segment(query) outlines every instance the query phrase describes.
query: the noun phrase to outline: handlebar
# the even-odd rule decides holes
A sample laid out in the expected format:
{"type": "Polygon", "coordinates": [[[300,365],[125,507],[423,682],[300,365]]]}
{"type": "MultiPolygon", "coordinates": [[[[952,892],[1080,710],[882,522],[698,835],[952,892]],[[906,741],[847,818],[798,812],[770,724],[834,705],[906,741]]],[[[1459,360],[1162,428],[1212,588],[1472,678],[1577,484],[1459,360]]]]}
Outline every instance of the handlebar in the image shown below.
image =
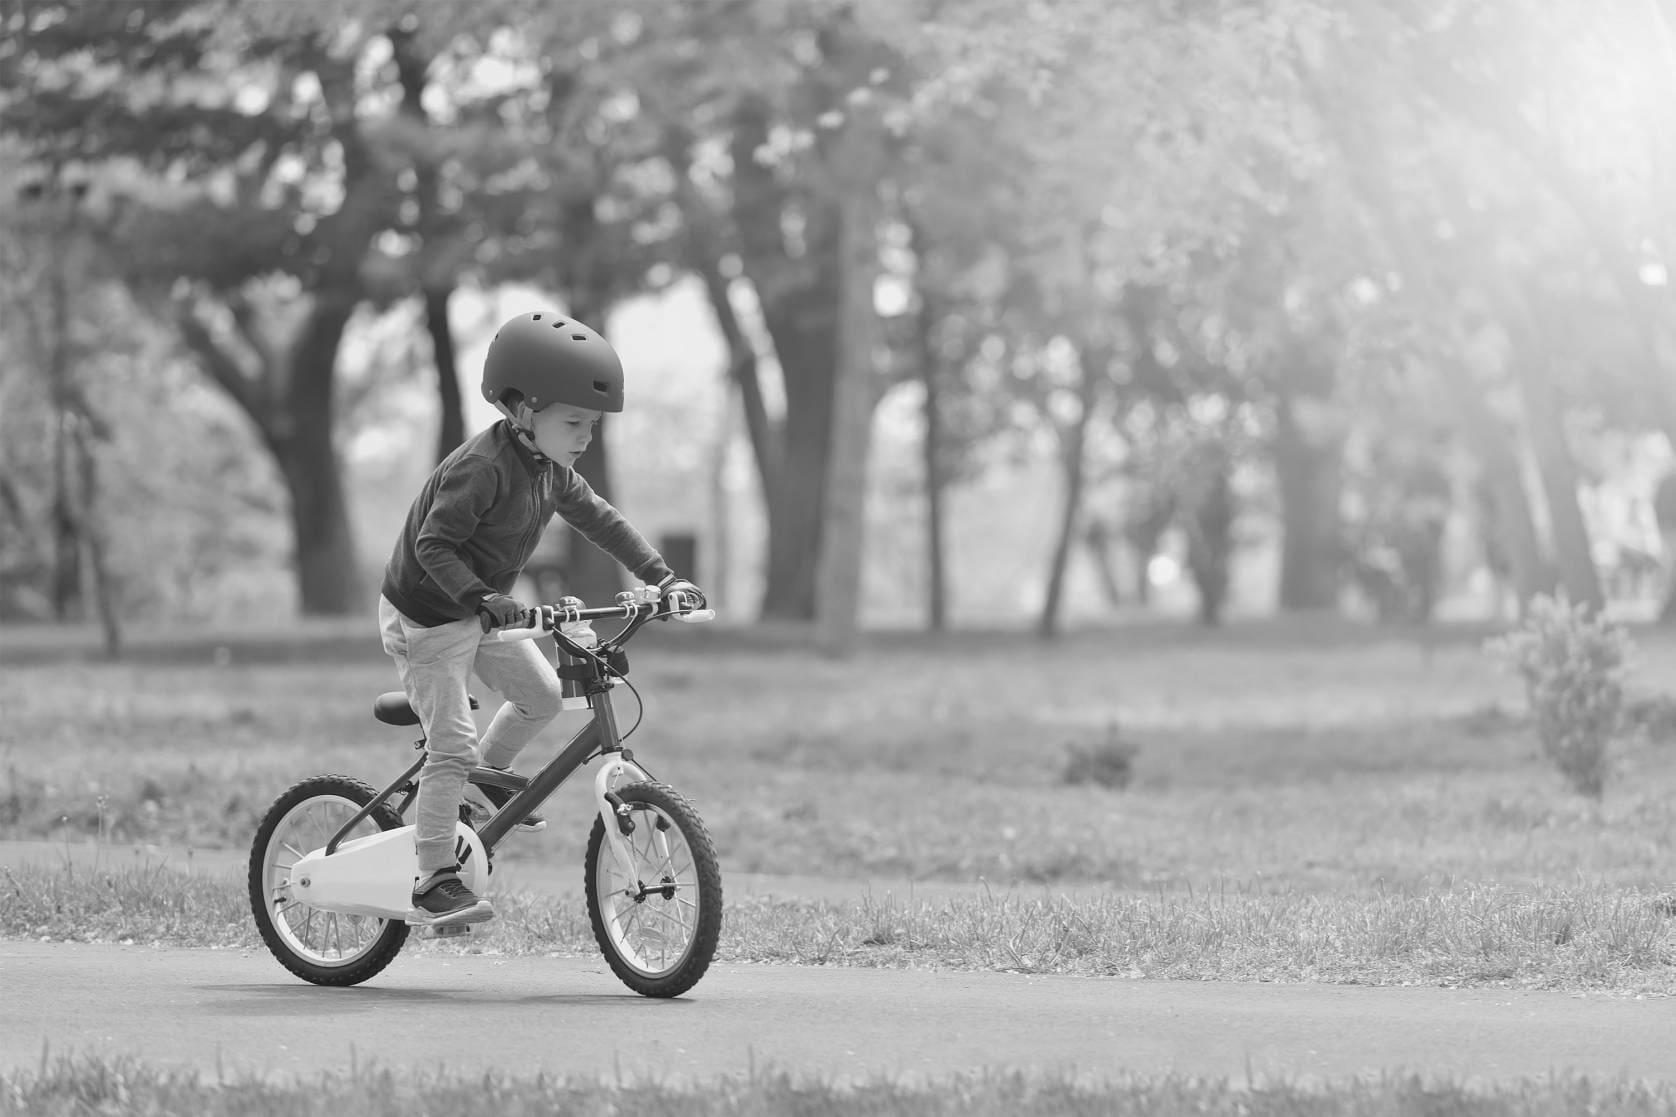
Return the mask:
{"type": "Polygon", "coordinates": [[[573,608],[551,605],[532,608],[523,624],[504,626],[496,630],[496,638],[503,643],[536,639],[553,634],[560,624],[574,621],[623,620],[638,624],[655,619],[673,619],[687,624],[708,622],[715,618],[715,610],[710,608],[691,609],[681,608],[679,602],[667,600],[653,602],[626,601],[614,606],[587,608],[573,608]]]}

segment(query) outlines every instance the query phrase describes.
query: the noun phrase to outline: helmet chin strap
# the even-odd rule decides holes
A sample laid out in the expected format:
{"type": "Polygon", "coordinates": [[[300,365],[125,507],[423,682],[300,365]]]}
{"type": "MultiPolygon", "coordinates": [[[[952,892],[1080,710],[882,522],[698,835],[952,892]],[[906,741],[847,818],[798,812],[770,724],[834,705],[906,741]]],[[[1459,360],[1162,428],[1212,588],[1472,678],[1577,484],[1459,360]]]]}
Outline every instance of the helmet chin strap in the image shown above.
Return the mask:
{"type": "Polygon", "coordinates": [[[525,403],[520,402],[515,409],[507,407],[504,403],[497,402],[495,406],[509,421],[510,429],[515,437],[534,457],[541,464],[553,464],[552,460],[539,449],[535,441],[533,426],[535,412],[525,403]]]}

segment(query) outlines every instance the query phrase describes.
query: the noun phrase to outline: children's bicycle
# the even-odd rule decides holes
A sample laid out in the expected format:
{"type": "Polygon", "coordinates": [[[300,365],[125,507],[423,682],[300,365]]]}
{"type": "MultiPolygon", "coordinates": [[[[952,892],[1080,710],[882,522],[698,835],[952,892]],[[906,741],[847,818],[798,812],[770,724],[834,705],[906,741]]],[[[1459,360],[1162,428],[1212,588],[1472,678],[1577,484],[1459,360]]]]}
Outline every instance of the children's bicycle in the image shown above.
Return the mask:
{"type": "MultiPolygon", "coordinates": [[[[675,997],[687,991],[703,976],[717,949],[722,919],[722,884],[714,845],[699,814],[681,794],[653,777],[624,745],[609,691],[628,674],[624,645],[650,620],[707,621],[715,614],[681,594],[656,602],[633,590],[618,595],[616,607],[587,608],[575,597],[533,610],[526,625],[498,630],[501,641],[555,637],[566,707],[590,708],[592,716],[551,761],[529,778],[478,766],[471,774],[455,837],[461,876],[468,888],[483,895],[500,842],[587,762],[602,760],[593,788],[598,807],[584,855],[584,893],[594,936],[613,972],[633,991],[649,997],[675,997]],[[591,622],[626,621],[615,637],[591,641],[591,622]],[[474,787],[498,787],[499,808],[474,787]]],[[[417,862],[413,825],[403,819],[416,800],[423,755],[380,791],[349,775],[319,775],[290,786],[269,808],[257,829],[249,864],[249,895],[256,924],[271,953],[292,973],[317,985],[349,986],[368,980],[389,965],[408,939],[417,862]]],[[[399,727],[421,722],[403,691],[377,697],[373,716],[399,727]]],[[[436,928],[437,935],[469,933],[469,925],[436,928]]]]}

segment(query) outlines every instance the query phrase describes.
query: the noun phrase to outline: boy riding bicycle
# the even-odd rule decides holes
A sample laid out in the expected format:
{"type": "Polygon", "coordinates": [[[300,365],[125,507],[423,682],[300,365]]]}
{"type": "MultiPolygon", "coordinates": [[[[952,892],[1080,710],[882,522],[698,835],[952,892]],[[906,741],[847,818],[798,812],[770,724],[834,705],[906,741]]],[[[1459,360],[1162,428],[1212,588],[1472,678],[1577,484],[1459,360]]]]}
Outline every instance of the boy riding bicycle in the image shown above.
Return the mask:
{"type": "MultiPolygon", "coordinates": [[[[472,923],[492,918],[493,908],[461,882],[455,851],[455,827],[469,771],[479,763],[504,771],[561,709],[561,681],[533,642],[500,643],[489,629],[523,620],[528,607],[509,593],[555,513],[643,582],[703,599],[694,586],[678,579],[658,552],[574,468],[603,413],[623,410],[623,369],[615,350],[595,331],[562,315],[543,312],[519,316],[502,325],[486,355],[481,392],[505,417],[465,442],[437,466],[414,501],[384,572],[379,608],[382,639],[426,734],[426,763],[421,771],[415,813],[419,875],[413,891],[414,922],[431,927],[472,923]],[[479,742],[469,706],[468,680],[472,671],[506,699],[479,742]]],[[[514,793],[483,786],[501,805],[514,793]]],[[[539,830],[545,821],[531,814],[519,826],[539,830]]]]}

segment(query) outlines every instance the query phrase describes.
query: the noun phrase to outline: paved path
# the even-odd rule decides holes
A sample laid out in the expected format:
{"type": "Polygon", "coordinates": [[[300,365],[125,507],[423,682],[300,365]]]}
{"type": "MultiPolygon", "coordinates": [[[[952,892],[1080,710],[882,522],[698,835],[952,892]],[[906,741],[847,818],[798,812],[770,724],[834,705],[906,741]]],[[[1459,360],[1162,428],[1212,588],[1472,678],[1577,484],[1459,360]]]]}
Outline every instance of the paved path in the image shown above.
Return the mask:
{"type": "Polygon", "coordinates": [[[685,1082],[769,1067],[846,1082],[884,1076],[912,1081],[987,1068],[1073,1073],[1091,1079],[1170,1072],[1235,1080],[1333,1080],[1407,1070],[1472,1082],[1534,1078],[1562,1071],[1676,1083],[1676,999],[1643,1000],[1521,991],[1163,982],[831,967],[717,965],[686,998],[660,1002],[631,995],[597,959],[512,958],[409,951],[372,982],[350,989],[318,988],[291,978],[266,953],[0,941],[0,1071],[39,1066],[43,1051],[135,1055],[160,1063],[304,1078],[358,1067],[438,1067],[471,1074],[487,1071],[685,1082]]]}
{"type": "MultiPolygon", "coordinates": [[[[1075,1072],[1092,1077],[1174,1072],[1246,1081],[1248,1075],[1334,1080],[1406,1070],[1475,1082],[1572,1072],[1676,1082],[1676,1001],[1522,991],[1168,982],[787,966],[717,965],[688,996],[668,1003],[629,994],[599,960],[472,955],[444,946],[410,948],[382,975],[354,990],[321,989],[292,978],[264,951],[218,951],[0,941],[0,1070],[38,1067],[43,1050],[142,1056],[162,1063],[302,1076],[369,1063],[393,1068],[444,1065],[456,1070],[700,1079],[766,1066],[848,1080],[884,1075],[912,1078],[991,1068],[1075,1072]]],[[[238,877],[243,853],[0,841],[0,864],[169,865],[184,871],[238,877]]],[[[729,895],[895,896],[931,900],[975,891],[978,886],[728,875],[729,895]]],[[[508,862],[500,886],[563,894],[575,888],[574,873],[508,862]]]]}

